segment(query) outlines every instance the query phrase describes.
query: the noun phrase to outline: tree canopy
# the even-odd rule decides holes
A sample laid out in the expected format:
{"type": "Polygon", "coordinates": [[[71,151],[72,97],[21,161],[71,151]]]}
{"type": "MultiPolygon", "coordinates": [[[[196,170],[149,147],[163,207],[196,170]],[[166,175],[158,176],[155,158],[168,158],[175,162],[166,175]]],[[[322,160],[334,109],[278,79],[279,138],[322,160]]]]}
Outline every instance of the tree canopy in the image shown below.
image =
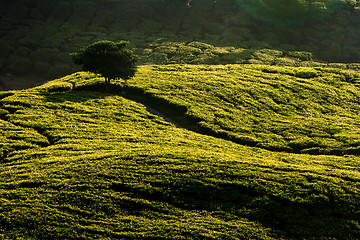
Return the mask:
{"type": "Polygon", "coordinates": [[[346,6],[346,2],[350,2],[353,0],[265,0],[267,1],[259,0],[254,0],[250,1],[244,0],[235,0],[238,4],[256,18],[267,23],[279,26],[297,24],[302,24],[306,23],[310,21],[317,21],[324,17],[329,15],[341,8],[346,6]]]}
{"type": "Polygon", "coordinates": [[[79,52],[73,53],[71,55],[75,63],[81,65],[83,70],[91,72],[102,75],[105,79],[105,83],[109,84],[111,79],[121,78],[126,80],[134,76],[137,69],[136,64],[139,60],[138,56],[134,54],[132,50],[126,48],[129,43],[128,41],[112,42],[113,41],[102,40],[89,45],[88,47],[81,48],[79,52]]]}

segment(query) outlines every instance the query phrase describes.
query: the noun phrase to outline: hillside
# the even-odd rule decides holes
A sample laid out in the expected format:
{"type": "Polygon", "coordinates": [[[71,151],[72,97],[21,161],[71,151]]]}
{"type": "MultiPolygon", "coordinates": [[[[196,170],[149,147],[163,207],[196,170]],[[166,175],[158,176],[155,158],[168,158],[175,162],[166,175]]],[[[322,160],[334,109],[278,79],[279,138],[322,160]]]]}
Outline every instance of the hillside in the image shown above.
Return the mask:
{"type": "Polygon", "coordinates": [[[130,40],[131,46],[142,58],[142,64],[189,63],[200,63],[215,64],[249,62],[254,51],[264,49],[272,49],[286,53],[290,51],[304,51],[311,52],[316,60],[331,62],[360,62],[360,49],[358,45],[360,33],[359,0],[290,0],[286,1],[276,0],[261,1],[257,0],[193,0],[188,4],[189,0],[65,0],[59,1],[37,0],[20,0],[8,1],[2,0],[0,6],[0,90],[27,88],[78,70],[72,63],[68,54],[98,40],[109,40],[113,41],[130,40]],[[200,42],[224,49],[202,53],[200,49],[187,44],[191,42],[200,42]],[[221,58],[230,48],[236,48],[232,60],[221,58]],[[213,58],[209,63],[205,58],[213,58]],[[193,56],[188,59],[189,51],[193,56]],[[171,59],[174,54],[179,57],[171,59]],[[181,45],[179,48],[172,45],[181,45]]]}
{"type": "Polygon", "coordinates": [[[360,171],[358,119],[359,115],[359,71],[326,67],[280,67],[264,65],[155,65],[143,66],[125,89],[121,81],[115,81],[108,92],[102,79],[92,74],[80,72],[47,83],[39,87],[23,90],[0,92],[0,204],[0,238],[5,239],[360,239],[360,171]]]}
{"type": "Polygon", "coordinates": [[[147,69],[144,74],[139,73],[137,78],[133,79],[132,86],[142,89],[148,95],[161,99],[170,104],[185,107],[186,111],[185,115],[193,119],[196,125],[192,127],[202,132],[223,137],[242,144],[280,151],[329,154],[357,154],[359,145],[358,118],[360,93],[358,90],[360,75],[358,71],[333,68],[312,67],[285,67],[262,65],[191,66],[191,65],[155,66],[147,69]]]}

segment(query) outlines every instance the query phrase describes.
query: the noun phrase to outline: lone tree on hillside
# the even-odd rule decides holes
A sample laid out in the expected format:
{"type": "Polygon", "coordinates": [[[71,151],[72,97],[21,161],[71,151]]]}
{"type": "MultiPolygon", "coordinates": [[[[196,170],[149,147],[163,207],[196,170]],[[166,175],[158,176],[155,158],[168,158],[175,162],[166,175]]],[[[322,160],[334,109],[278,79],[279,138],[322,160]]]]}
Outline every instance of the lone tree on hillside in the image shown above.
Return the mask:
{"type": "Polygon", "coordinates": [[[93,43],[86,47],[80,49],[80,51],[75,53],[70,54],[72,57],[75,64],[82,65],[82,70],[99,74],[105,78],[105,83],[109,86],[111,79],[121,78],[125,80],[125,85],[127,79],[133,77],[137,70],[136,64],[140,58],[130,50],[126,48],[129,43],[128,41],[122,41],[115,43],[111,41],[104,40],[93,43]]]}

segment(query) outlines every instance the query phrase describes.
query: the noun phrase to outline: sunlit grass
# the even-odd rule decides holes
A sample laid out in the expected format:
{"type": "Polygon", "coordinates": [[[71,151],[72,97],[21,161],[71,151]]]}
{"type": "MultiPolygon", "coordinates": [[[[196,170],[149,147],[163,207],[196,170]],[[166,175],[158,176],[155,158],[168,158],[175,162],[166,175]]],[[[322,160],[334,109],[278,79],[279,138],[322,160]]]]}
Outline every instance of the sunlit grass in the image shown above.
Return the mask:
{"type": "Polygon", "coordinates": [[[187,115],[192,116],[200,120],[199,125],[212,132],[220,132],[237,141],[273,150],[316,153],[334,153],[341,154],[358,152],[359,140],[358,124],[359,100],[360,92],[357,87],[360,76],[356,71],[325,68],[301,68],[258,65],[197,66],[186,65],[172,65],[164,66],[142,67],[138,75],[130,81],[130,85],[144,90],[146,94],[162,99],[172,104],[187,107],[187,115]],[[343,136],[348,134],[351,130],[351,139],[343,136]]]}
{"type": "MultiPolygon", "coordinates": [[[[11,239],[268,239],[358,239],[360,230],[359,222],[360,160],[356,155],[336,156],[297,154],[272,151],[256,147],[249,147],[175,126],[148,111],[147,105],[155,106],[147,97],[144,105],[115,93],[90,91],[69,91],[65,86],[96,86],[104,80],[88,73],[78,73],[33,89],[18,91],[0,99],[3,113],[1,123],[1,144],[7,148],[0,165],[0,238],[11,239]],[[15,148],[24,145],[28,147],[15,148]]],[[[129,82],[129,88],[141,88],[154,99],[163,99],[175,106],[187,107],[187,114],[202,120],[198,124],[236,136],[242,134],[257,141],[258,146],[281,144],[288,146],[297,141],[299,145],[315,140],[327,142],[326,148],[343,148],[348,141],[355,143],[358,135],[356,126],[358,108],[356,104],[357,88],[355,82],[349,83],[321,69],[300,69],[288,68],[278,69],[279,73],[264,72],[265,66],[151,66],[141,67],[136,77],[129,82]],[[292,75],[293,71],[317,72],[317,78],[298,78],[292,75]],[[336,127],[331,128],[325,124],[335,119],[335,113],[338,119],[336,127]],[[327,115],[321,112],[322,108],[335,109],[327,115]],[[342,136],[341,141],[328,135],[342,136]],[[351,129],[351,136],[345,133],[351,129]]]]}

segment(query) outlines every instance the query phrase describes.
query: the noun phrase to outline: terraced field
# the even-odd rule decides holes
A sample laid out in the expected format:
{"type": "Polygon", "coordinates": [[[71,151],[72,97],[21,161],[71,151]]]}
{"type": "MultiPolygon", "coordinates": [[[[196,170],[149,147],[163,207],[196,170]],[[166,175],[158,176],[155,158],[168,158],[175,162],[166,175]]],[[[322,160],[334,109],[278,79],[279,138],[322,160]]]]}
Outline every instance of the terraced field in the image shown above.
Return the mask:
{"type": "Polygon", "coordinates": [[[0,92],[0,238],[5,239],[360,239],[360,170],[358,121],[359,115],[359,71],[335,68],[301,68],[258,65],[193,66],[189,65],[140,66],[138,74],[124,86],[122,81],[113,82],[110,88],[105,86],[102,79],[95,75],[79,72],[28,90],[0,92]]]}

